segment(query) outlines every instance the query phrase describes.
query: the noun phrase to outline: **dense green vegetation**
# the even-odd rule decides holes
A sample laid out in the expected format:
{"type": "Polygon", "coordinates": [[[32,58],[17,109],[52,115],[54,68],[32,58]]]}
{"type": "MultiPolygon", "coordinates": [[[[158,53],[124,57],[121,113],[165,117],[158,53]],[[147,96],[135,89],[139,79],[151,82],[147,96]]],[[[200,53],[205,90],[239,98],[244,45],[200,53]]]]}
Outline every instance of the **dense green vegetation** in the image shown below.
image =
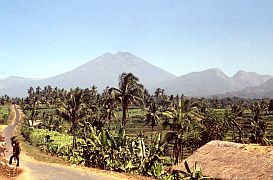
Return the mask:
{"type": "Polygon", "coordinates": [[[8,119],[10,111],[9,105],[3,102],[1,106],[0,104],[0,124],[5,125],[7,124],[8,119]]]}
{"type": "MultiPolygon", "coordinates": [[[[170,174],[169,169],[172,165],[177,164],[195,150],[211,140],[225,140],[244,143],[257,143],[263,145],[270,145],[272,140],[273,114],[273,101],[268,99],[259,99],[253,100],[234,98],[189,98],[182,95],[172,96],[166,95],[163,89],[158,88],[152,95],[139,83],[138,78],[131,74],[123,73],[119,78],[119,87],[106,88],[102,93],[98,93],[95,86],[84,89],[76,88],[68,91],[48,86],[43,89],[29,87],[28,97],[20,101],[26,117],[21,130],[25,139],[42,150],[64,158],[72,163],[111,170],[129,172],[166,179],[174,179],[177,175],[170,174]]],[[[182,176],[187,177],[192,176],[192,172],[190,170],[182,176]]]]}

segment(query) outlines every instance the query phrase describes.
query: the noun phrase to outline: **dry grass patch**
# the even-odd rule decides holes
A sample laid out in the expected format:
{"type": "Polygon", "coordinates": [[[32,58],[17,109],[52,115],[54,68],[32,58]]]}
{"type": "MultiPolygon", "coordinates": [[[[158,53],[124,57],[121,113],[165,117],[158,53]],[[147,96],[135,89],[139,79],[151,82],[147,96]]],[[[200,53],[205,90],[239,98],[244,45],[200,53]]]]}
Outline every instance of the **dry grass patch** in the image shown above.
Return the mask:
{"type": "Polygon", "coordinates": [[[6,124],[10,124],[15,120],[16,112],[12,104],[10,107],[10,112],[8,120],[8,123],[6,124]]]}
{"type": "Polygon", "coordinates": [[[2,134],[3,130],[8,126],[6,125],[0,125],[0,134],[2,134]]]}
{"type": "Polygon", "coordinates": [[[20,168],[15,167],[17,166],[10,165],[9,166],[8,161],[2,158],[0,158],[0,177],[8,178],[15,177],[21,174],[22,173],[22,169],[20,168]]]}

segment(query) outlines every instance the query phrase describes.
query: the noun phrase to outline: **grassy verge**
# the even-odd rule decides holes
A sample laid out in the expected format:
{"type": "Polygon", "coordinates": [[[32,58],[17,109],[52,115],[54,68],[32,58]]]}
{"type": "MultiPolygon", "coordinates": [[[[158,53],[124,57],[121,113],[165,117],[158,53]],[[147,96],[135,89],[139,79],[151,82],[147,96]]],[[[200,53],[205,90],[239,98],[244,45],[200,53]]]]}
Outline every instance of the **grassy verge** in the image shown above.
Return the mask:
{"type": "Polygon", "coordinates": [[[1,135],[3,131],[7,126],[7,124],[10,124],[14,118],[15,116],[15,112],[12,107],[13,106],[6,105],[4,106],[0,106],[0,121],[1,119],[0,126],[0,133],[1,135]]]}
{"type": "Polygon", "coordinates": [[[25,141],[24,140],[24,139],[20,133],[21,126],[21,122],[23,121],[24,116],[22,112],[20,114],[21,119],[22,118],[18,124],[18,125],[15,130],[14,135],[17,136],[18,139],[21,145],[21,147],[23,150],[23,154],[27,155],[27,156],[31,157],[36,160],[39,161],[50,163],[55,163],[64,165],[68,165],[69,163],[64,160],[63,159],[59,157],[53,156],[51,154],[41,151],[41,150],[25,141]]]}
{"type": "Polygon", "coordinates": [[[52,155],[42,151],[36,147],[29,144],[28,142],[24,142],[22,138],[23,137],[19,137],[23,151],[24,151],[25,155],[29,156],[38,161],[40,161],[48,163],[55,163],[65,165],[69,165],[69,163],[65,161],[61,158],[60,157],[52,156],[52,155]]]}
{"type": "MultiPolygon", "coordinates": [[[[50,163],[62,165],[70,166],[72,165],[68,162],[59,157],[53,156],[51,154],[44,152],[40,150],[36,147],[24,141],[24,139],[20,134],[20,129],[18,125],[15,131],[15,134],[18,138],[21,143],[21,146],[23,150],[23,154],[27,155],[35,160],[47,163],[50,163]]],[[[81,166],[77,166],[78,169],[86,170],[87,171],[105,176],[113,177],[114,179],[127,180],[127,179],[132,180],[154,180],[154,178],[150,177],[145,177],[143,176],[126,173],[122,173],[110,171],[106,171],[101,169],[87,167],[81,166]]]]}
{"type": "MultiPolygon", "coordinates": [[[[21,135],[20,132],[21,126],[21,122],[23,122],[23,119],[21,119],[16,128],[14,134],[17,137],[21,144],[21,146],[23,150],[22,154],[30,157],[34,159],[35,160],[43,162],[57,164],[62,165],[71,166],[71,164],[63,159],[59,157],[53,156],[49,153],[44,152],[42,151],[38,148],[24,141],[24,139],[21,135]]],[[[101,169],[85,167],[83,166],[77,166],[78,169],[81,169],[86,170],[90,172],[100,174],[104,176],[114,177],[115,179],[126,180],[124,179],[137,180],[152,180],[155,178],[149,177],[145,177],[140,175],[136,175],[127,173],[122,173],[110,171],[106,171],[101,169]]],[[[20,114],[21,118],[25,118],[22,112],[20,114]]]]}
{"type": "Polygon", "coordinates": [[[11,124],[14,119],[15,119],[16,113],[14,107],[13,109],[13,105],[12,105],[9,107],[10,111],[9,109],[9,114],[7,124],[11,124]]]}
{"type": "Polygon", "coordinates": [[[8,125],[0,125],[0,135],[3,131],[7,126],[8,125]]]}
{"type": "Polygon", "coordinates": [[[7,123],[8,125],[8,121],[10,113],[10,109],[9,105],[3,105],[5,106],[0,106],[0,124],[6,125],[7,123]]]}

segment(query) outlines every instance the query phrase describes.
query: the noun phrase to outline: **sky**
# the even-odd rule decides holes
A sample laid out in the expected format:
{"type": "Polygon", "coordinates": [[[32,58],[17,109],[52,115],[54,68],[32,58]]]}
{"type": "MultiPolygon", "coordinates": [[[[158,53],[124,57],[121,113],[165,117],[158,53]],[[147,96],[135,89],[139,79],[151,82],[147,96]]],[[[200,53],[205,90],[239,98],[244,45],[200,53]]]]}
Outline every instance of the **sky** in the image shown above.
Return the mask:
{"type": "Polygon", "coordinates": [[[199,71],[211,68],[219,68],[230,76],[234,75],[238,70],[253,71],[263,74],[273,74],[273,0],[267,0],[45,0],[0,0],[0,77],[15,76],[34,78],[45,78],[69,71],[105,53],[122,51],[129,52],[159,67],[179,76],[195,71],[199,71]]]}

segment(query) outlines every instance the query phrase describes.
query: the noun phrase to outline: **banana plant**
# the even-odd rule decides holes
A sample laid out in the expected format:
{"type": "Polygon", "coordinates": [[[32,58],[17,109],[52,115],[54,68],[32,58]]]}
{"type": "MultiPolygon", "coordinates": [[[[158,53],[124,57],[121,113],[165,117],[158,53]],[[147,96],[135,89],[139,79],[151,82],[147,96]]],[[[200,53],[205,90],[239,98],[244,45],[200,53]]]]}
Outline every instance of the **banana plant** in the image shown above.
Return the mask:
{"type": "Polygon", "coordinates": [[[151,125],[152,129],[153,132],[155,126],[160,123],[161,123],[161,113],[159,111],[159,106],[160,105],[156,104],[155,100],[151,99],[153,100],[150,100],[148,108],[148,113],[146,115],[146,123],[147,125],[151,125]]]}
{"type": "Polygon", "coordinates": [[[253,110],[254,112],[253,118],[250,119],[250,124],[252,129],[251,132],[250,142],[264,145],[268,146],[272,144],[270,142],[266,137],[266,131],[267,125],[265,121],[261,116],[261,108],[258,107],[253,110]]]}
{"type": "Polygon", "coordinates": [[[180,162],[180,158],[183,157],[183,148],[186,144],[187,139],[185,139],[185,134],[195,130],[194,125],[195,127],[196,121],[197,122],[201,121],[204,117],[201,115],[196,107],[190,107],[190,102],[182,96],[179,100],[178,105],[177,107],[173,107],[168,111],[163,112],[162,115],[166,117],[165,121],[163,123],[163,128],[166,129],[169,125],[170,129],[167,134],[172,134],[170,141],[174,142],[173,151],[173,156],[175,160],[174,164],[178,164],[180,162]]]}
{"type": "Polygon", "coordinates": [[[156,134],[152,140],[152,143],[148,146],[147,150],[147,154],[145,158],[143,160],[140,166],[140,169],[142,169],[142,174],[147,175],[159,177],[166,173],[165,169],[163,168],[165,161],[164,155],[164,151],[166,147],[167,144],[168,143],[163,141],[162,134],[156,134]]]}
{"type": "Polygon", "coordinates": [[[184,175],[183,179],[188,180],[196,180],[207,179],[211,179],[211,178],[204,176],[202,170],[201,164],[199,162],[195,162],[192,171],[190,168],[187,162],[188,161],[184,161],[184,163],[186,171],[182,171],[180,172],[184,175]]]}

